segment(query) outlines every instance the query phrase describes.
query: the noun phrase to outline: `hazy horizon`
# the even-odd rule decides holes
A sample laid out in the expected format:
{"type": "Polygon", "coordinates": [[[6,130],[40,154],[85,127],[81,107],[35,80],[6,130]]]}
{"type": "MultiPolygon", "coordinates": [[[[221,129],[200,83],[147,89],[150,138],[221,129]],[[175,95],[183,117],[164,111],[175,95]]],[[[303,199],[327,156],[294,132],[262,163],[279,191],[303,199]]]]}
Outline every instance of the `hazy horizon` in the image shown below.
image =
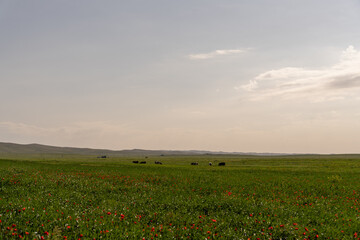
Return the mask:
{"type": "Polygon", "coordinates": [[[47,1],[43,0],[21,1],[4,0],[0,2],[0,113],[0,141],[24,144],[35,143],[55,146],[97,148],[105,149],[196,150],[235,152],[308,153],[359,153],[360,117],[360,2],[355,0],[337,1],[333,0],[225,1],[205,0],[193,1],[133,0],[129,1],[61,0],[47,1]]]}

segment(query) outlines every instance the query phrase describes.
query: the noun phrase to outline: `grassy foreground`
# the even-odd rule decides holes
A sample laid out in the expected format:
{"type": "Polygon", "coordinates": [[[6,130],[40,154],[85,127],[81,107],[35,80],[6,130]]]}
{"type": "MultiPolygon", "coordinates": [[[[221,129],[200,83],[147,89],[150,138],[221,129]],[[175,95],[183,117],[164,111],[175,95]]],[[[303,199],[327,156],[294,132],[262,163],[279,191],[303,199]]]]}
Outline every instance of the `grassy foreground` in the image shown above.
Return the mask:
{"type": "Polygon", "coordinates": [[[331,156],[289,156],[275,157],[229,156],[149,157],[146,164],[132,164],[132,160],[144,160],[144,158],[119,158],[101,159],[70,156],[63,156],[23,160],[16,159],[0,160],[0,239],[250,239],[360,239],[360,157],[355,155],[331,156]],[[215,163],[225,161],[226,167],[208,166],[209,161],[215,163]],[[199,166],[191,166],[189,162],[199,162],[199,166]],[[164,165],[155,165],[153,161],[161,161],[164,165]]]}

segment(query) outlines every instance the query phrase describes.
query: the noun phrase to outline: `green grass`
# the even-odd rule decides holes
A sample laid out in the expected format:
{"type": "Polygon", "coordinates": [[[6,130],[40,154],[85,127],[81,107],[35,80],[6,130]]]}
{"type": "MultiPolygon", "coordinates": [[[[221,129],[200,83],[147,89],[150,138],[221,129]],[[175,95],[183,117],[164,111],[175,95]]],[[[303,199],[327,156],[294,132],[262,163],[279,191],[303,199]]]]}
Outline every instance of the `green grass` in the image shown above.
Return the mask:
{"type": "Polygon", "coordinates": [[[248,156],[171,156],[142,158],[128,157],[101,159],[90,156],[60,155],[49,155],[45,157],[23,156],[18,159],[0,159],[0,239],[60,239],[222,239],[354,239],[360,230],[360,157],[356,155],[332,155],[326,156],[316,155],[268,157],[248,156]],[[223,161],[227,163],[225,167],[208,166],[208,162],[218,163],[223,161]],[[134,160],[147,160],[147,164],[143,165],[130,163],[134,160]],[[162,161],[164,165],[154,165],[155,160],[162,161]],[[190,162],[199,162],[199,166],[190,166],[190,162]]]}

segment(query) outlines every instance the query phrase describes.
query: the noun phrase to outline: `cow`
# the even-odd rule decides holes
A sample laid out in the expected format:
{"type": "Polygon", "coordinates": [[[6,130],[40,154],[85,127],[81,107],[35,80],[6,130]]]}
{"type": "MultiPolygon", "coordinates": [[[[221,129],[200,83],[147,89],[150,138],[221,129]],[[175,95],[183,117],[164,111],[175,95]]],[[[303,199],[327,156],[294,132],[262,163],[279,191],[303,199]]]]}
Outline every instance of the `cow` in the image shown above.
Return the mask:
{"type": "Polygon", "coordinates": [[[196,162],[192,162],[191,165],[198,165],[198,163],[196,162]]]}
{"type": "Polygon", "coordinates": [[[132,163],[136,163],[135,164],[139,163],[139,161],[132,161],[132,163]]]}
{"type": "Polygon", "coordinates": [[[140,164],[146,164],[146,161],[141,161],[140,164]]]}
{"type": "Polygon", "coordinates": [[[159,161],[155,161],[155,164],[160,164],[161,165],[163,163],[159,161]]]}
{"type": "Polygon", "coordinates": [[[212,162],[209,162],[209,166],[212,166],[212,162]]]}
{"type": "Polygon", "coordinates": [[[219,165],[217,166],[225,166],[225,162],[221,162],[217,164],[219,165]]]}

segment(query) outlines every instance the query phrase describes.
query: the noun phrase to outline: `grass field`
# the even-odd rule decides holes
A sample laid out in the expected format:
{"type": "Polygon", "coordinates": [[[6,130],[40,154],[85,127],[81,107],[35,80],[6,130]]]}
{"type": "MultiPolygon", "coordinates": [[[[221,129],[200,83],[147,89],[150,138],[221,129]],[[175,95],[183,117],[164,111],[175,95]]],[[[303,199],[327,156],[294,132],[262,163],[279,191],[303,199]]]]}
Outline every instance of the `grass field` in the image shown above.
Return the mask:
{"type": "Polygon", "coordinates": [[[170,156],[142,158],[130,157],[99,159],[89,156],[48,155],[32,157],[23,156],[19,159],[0,159],[0,239],[208,239],[360,239],[360,155],[336,155],[322,156],[316,155],[267,157],[249,156],[170,156]],[[133,160],[146,160],[147,164],[132,164],[133,160]],[[217,162],[227,162],[225,167],[216,166],[217,162]],[[153,161],[161,161],[163,165],[155,165],[153,161]],[[190,162],[198,162],[199,166],[191,166],[190,162]],[[212,162],[215,166],[208,166],[208,162],[212,162]]]}

